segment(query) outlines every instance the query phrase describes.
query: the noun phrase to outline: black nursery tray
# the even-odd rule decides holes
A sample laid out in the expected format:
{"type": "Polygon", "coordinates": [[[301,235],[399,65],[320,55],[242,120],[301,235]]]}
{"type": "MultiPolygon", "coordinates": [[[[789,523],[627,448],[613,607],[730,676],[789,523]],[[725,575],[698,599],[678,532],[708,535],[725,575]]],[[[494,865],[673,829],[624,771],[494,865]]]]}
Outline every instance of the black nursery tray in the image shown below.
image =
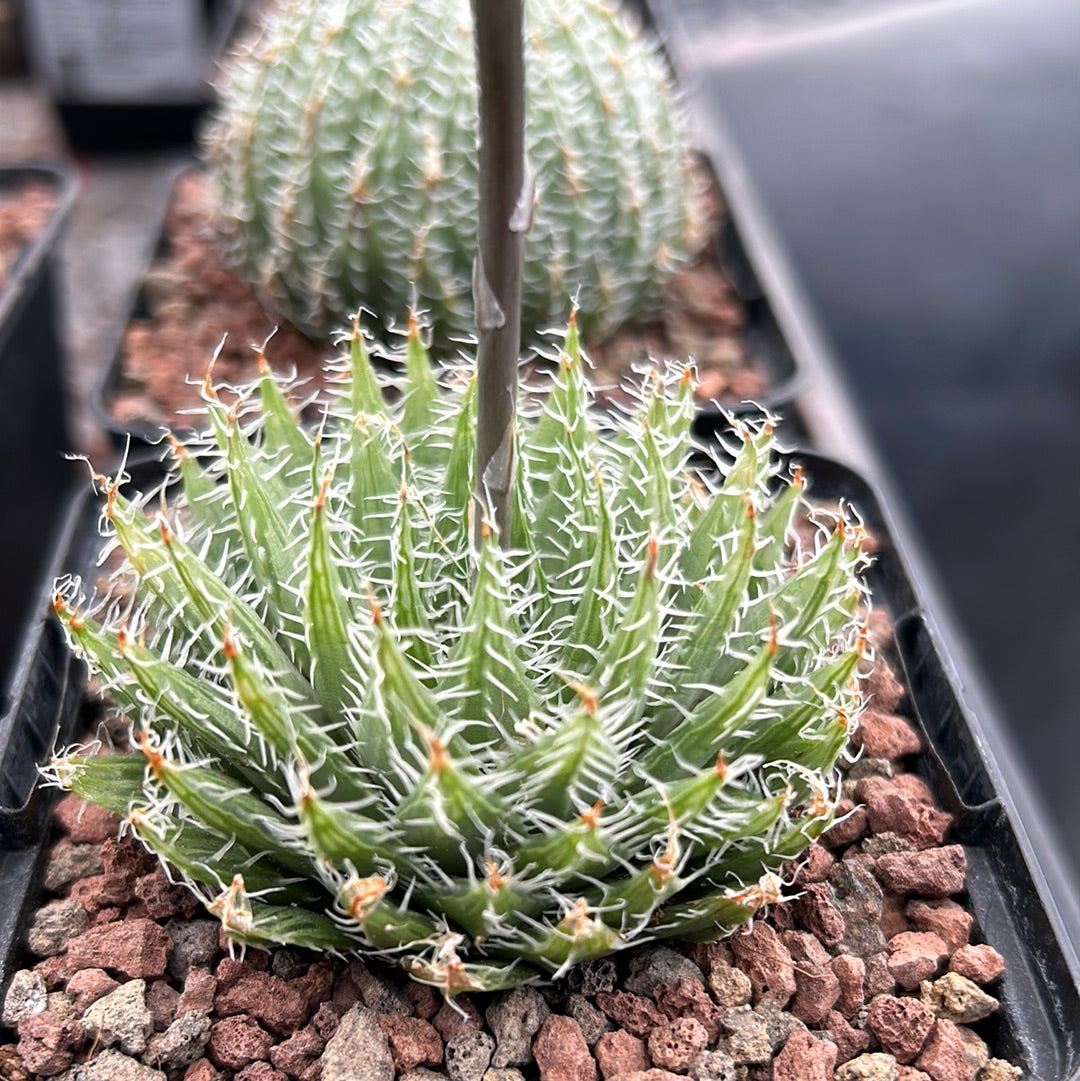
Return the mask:
{"type": "Polygon", "coordinates": [[[804,466],[813,499],[842,499],[856,508],[879,545],[868,577],[875,605],[883,606],[893,618],[896,651],[912,715],[923,731],[928,749],[921,758],[919,770],[944,808],[956,817],[954,840],[964,845],[968,863],[967,902],[980,937],[1006,958],[1006,976],[1000,988],[1001,1009],[988,1033],[996,1054],[1023,1064],[1027,1077],[1041,1081],[1078,1081],[1080,1077],[1080,962],[1069,938],[1080,933],[1073,910],[1062,910],[1057,899],[1071,896],[1052,834],[1035,810],[1024,780],[1016,773],[995,721],[984,707],[975,709],[934,626],[934,600],[914,578],[901,535],[870,485],[851,469],[831,459],[799,450],[791,458],[804,466]]]}
{"type": "Polygon", "coordinates": [[[73,477],[73,467],[62,458],[70,446],[65,408],[64,359],[59,324],[58,247],[73,206],[77,187],[74,174],[63,166],[27,165],[0,167],[0,192],[16,191],[28,184],[43,184],[53,190],[57,202],[44,228],[18,255],[11,268],[6,286],[0,288],[0,433],[0,487],[7,507],[18,516],[0,536],[0,558],[9,571],[0,578],[0,687],[6,682],[21,626],[62,512],[64,487],[73,477]]]}

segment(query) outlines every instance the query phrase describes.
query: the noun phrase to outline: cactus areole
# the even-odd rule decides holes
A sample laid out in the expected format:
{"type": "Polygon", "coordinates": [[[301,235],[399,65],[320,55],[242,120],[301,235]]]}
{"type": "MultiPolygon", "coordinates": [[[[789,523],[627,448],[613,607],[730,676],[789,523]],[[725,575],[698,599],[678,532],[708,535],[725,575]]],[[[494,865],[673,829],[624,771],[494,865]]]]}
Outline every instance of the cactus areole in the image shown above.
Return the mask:
{"type": "MultiPolygon", "coordinates": [[[[219,202],[224,258],[255,285],[272,309],[315,338],[330,336],[360,304],[388,321],[413,305],[425,313],[440,351],[474,335],[477,318],[472,293],[478,205],[477,84],[469,0],[338,0],[334,3],[280,2],[271,6],[258,35],[229,61],[221,78],[221,105],[202,143],[219,202]]],[[[692,256],[697,229],[688,139],[667,72],[657,51],[608,0],[527,0],[524,46],[529,89],[526,107],[526,147],[538,194],[522,275],[522,336],[529,349],[536,345],[538,330],[563,323],[574,297],[583,334],[602,335],[634,317],[659,311],[662,287],[692,256]]]]}
{"type": "Polygon", "coordinates": [[[386,394],[358,328],[348,337],[337,396],[315,433],[298,425],[285,390],[268,370],[233,402],[206,380],[204,436],[176,448],[166,491],[128,499],[115,479],[99,478],[106,542],[125,556],[108,589],[90,596],[78,580],[58,581],[54,607],[71,643],[133,722],[132,752],[101,755],[74,749],[53,760],[52,779],[113,811],[199,893],[234,941],[384,955],[446,993],[501,988],[564,972],[577,962],[650,941],[714,939],[783,894],[782,870],[832,822],[838,783],[835,765],[862,700],[857,675],[862,648],[859,528],[842,514],[822,513],[815,538],[789,528],[803,501],[801,476],[781,477],[767,424],[738,428],[733,461],[692,476],[684,464],[693,409],[689,370],[645,375],[637,410],[606,432],[597,416],[573,325],[544,394],[522,412],[514,461],[515,515],[507,545],[470,526],[476,428],[475,372],[434,369],[416,331],[409,335],[399,382],[386,394]]]}

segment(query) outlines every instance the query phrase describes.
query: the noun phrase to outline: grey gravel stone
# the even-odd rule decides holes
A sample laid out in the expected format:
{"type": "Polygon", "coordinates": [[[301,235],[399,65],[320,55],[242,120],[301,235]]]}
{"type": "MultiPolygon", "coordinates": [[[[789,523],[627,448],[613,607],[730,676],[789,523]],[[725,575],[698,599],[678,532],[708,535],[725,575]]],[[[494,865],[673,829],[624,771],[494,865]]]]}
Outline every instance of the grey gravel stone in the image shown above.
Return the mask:
{"type": "Polygon", "coordinates": [[[573,994],[568,997],[564,1007],[564,1012],[578,1023],[589,1047],[593,1047],[605,1032],[612,1030],[613,1025],[606,1015],[581,994],[573,994]]]}
{"type": "Polygon", "coordinates": [[[176,1018],[165,1031],[151,1037],[144,1058],[148,1063],[171,1070],[187,1066],[200,1057],[210,1038],[211,1022],[207,1015],[194,1011],[188,1011],[176,1018]]]}
{"type": "Polygon", "coordinates": [[[886,949],[886,942],[880,926],[884,891],[865,861],[848,859],[840,862],[833,871],[828,884],[836,908],[844,918],[845,933],[841,944],[843,952],[852,953],[865,959],[886,949]]]}
{"type": "Polygon", "coordinates": [[[168,962],[168,973],[179,981],[184,981],[192,967],[209,967],[218,951],[220,924],[212,920],[195,919],[169,921],[165,926],[174,946],[168,962]]]}
{"type": "Polygon", "coordinates": [[[448,1040],[445,1046],[445,1060],[447,1073],[453,1081],[481,1081],[490,1064],[495,1047],[495,1041],[489,1034],[481,1030],[471,1029],[461,1029],[448,1040]]]}
{"type": "Polygon", "coordinates": [[[718,1047],[729,1055],[737,1065],[751,1065],[769,1062],[773,1052],[765,1020],[745,1004],[726,1011],[718,1018],[722,1033],[718,1047]]]}
{"type": "Polygon", "coordinates": [[[77,900],[68,898],[50,901],[35,912],[32,924],[27,934],[27,943],[31,951],[39,957],[53,956],[62,952],[70,939],[76,937],[89,927],[89,915],[77,900]]]}
{"type": "Polygon", "coordinates": [[[121,1051],[128,1055],[139,1055],[146,1049],[148,1040],[153,1031],[153,1018],[145,1002],[146,984],[144,979],[133,979],[95,1002],[84,1012],[81,1022],[84,1032],[101,1046],[110,1047],[119,1043],[121,1051]]]}
{"type": "Polygon", "coordinates": [[[834,1073],[834,1081],[898,1081],[898,1063],[892,1055],[881,1053],[870,1053],[860,1055],[839,1066],[834,1073]]]}
{"type": "Polygon", "coordinates": [[[74,1066],[54,1081],[168,1081],[165,1074],[115,1050],[106,1050],[89,1062],[74,1066]]]}
{"type": "Polygon", "coordinates": [[[527,987],[520,987],[512,990],[494,1001],[488,1008],[485,1015],[489,1027],[495,1038],[495,1049],[490,1062],[494,1068],[528,1064],[533,1058],[531,1048],[532,1039],[551,1012],[541,994],[527,987]]]}
{"type": "Polygon", "coordinates": [[[12,1029],[23,1019],[43,1012],[46,1008],[46,989],[40,974],[30,969],[17,970],[13,976],[4,1000],[2,1015],[3,1024],[12,1029]]]}
{"type": "Polygon", "coordinates": [[[270,973],[288,981],[299,977],[304,974],[311,963],[311,955],[296,949],[285,947],[274,949],[270,961],[270,973]]]}
{"type": "Polygon", "coordinates": [[[884,758],[875,758],[867,756],[861,756],[846,772],[845,782],[855,782],[868,777],[879,777],[890,779],[895,775],[896,770],[892,761],[884,758]]]}
{"type": "Polygon", "coordinates": [[[626,990],[639,994],[651,999],[655,988],[662,983],[674,986],[683,980],[695,980],[705,985],[705,978],[700,968],[686,957],[667,947],[657,946],[636,951],[630,963],[630,972],[624,984],[626,990]]]}
{"type": "Polygon", "coordinates": [[[876,858],[882,855],[904,851],[913,851],[917,847],[910,839],[894,832],[883,832],[866,838],[862,843],[862,851],[868,856],[876,858]]]}
{"type": "Polygon", "coordinates": [[[100,874],[103,868],[98,845],[93,843],[75,843],[65,839],[55,845],[48,858],[44,875],[44,888],[51,893],[60,893],[77,881],[100,874]]]}
{"type": "Polygon", "coordinates": [[[349,973],[364,1005],[379,1014],[397,1014],[410,1017],[414,1012],[412,1005],[400,989],[379,974],[367,968],[362,962],[354,961],[349,964],[349,973]]]}
{"type": "Polygon", "coordinates": [[[577,988],[581,994],[592,999],[596,994],[610,992],[615,989],[618,977],[617,967],[613,959],[609,957],[605,957],[584,962],[573,970],[573,979],[581,985],[577,988]]]}
{"type": "Polygon", "coordinates": [[[800,1029],[805,1029],[806,1025],[792,1014],[781,1008],[774,1002],[766,1000],[758,1004],[753,1011],[763,1022],[765,1032],[773,1053],[779,1052],[793,1032],[800,1029]]]}
{"type": "Polygon", "coordinates": [[[738,1081],[740,1075],[735,1062],[729,1054],[719,1050],[704,1050],[688,1068],[688,1074],[692,1081],[738,1081]]]}
{"type": "Polygon", "coordinates": [[[335,1033],[329,1040],[320,1060],[323,1079],[338,1081],[393,1081],[395,1070],[387,1037],[379,1025],[375,1011],[357,1003],[341,1020],[335,1033]]]}

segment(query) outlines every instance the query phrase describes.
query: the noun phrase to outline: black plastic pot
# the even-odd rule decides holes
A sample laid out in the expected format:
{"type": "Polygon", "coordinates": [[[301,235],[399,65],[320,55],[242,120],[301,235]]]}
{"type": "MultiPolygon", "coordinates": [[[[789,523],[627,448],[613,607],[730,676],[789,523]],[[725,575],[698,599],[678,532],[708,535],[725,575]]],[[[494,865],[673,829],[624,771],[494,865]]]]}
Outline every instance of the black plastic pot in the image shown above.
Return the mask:
{"type": "Polygon", "coordinates": [[[231,41],[247,0],[187,0],[163,5],[159,2],[63,0],[59,3],[24,5],[22,32],[32,68],[48,88],[70,146],[77,151],[143,150],[190,143],[201,115],[214,98],[209,81],[213,64],[231,41]]]}
{"type": "Polygon", "coordinates": [[[48,593],[54,573],[92,566],[97,508],[84,496],[73,503],[48,569],[47,579],[37,583],[35,609],[25,628],[22,646],[0,718],[0,880],[3,884],[3,904],[0,908],[0,982],[5,985],[24,957],[20,939],[36,905],[48,834],[48,817],[56,801],[57,791],[38,786],[38,764],[46,761],[53,747],[71,739],[80,709],[85,678],[84,667],[70,656],[59,627],[48,612],[48,593]]]}
{"type": "Polygon", "coordinates": [[[0,559],[10,572],[0,575],[0,686],[4,685],[31,594],[46,559],[64,504],[64,488],[73,478],[76,469],[62,457],[71,448],[66,417],[66,397],[58,305],[58,246],[75,198],[76,185],[73,173],[55,166],[31,165],[0,168],[0,191],[14,191],[28,183],[44,183],[54,190],[58,202],[46,226],[15,260],[6,288],[0,289],[0,473],[0,487],[10,518],[0,537],[0,559]]]}

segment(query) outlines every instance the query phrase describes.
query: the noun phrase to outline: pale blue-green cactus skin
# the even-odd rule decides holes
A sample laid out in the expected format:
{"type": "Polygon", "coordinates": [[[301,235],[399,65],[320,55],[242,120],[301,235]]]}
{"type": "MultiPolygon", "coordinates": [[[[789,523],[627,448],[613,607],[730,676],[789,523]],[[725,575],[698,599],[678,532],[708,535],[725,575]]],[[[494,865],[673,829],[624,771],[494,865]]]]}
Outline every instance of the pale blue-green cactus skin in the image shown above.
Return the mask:
{"type": "Polygon", "coordinates": [[[508,539],[470,521],[476,390],[470,370],[435,369],[414,328],[395,379],[376,373],[359,329],[348,338],[337,394],[316,429],[300,426],[284,389],[268,370],[231,405],[206,381],[206,435],[177,448],[167,498],[126,499],[115,482],[102,479],[105,536],[127,559],[110,595],[88,598],[77,581],[58,582],[55,608],[73,646],[133,720],[135,752],[101,756],[72,751],[54,760],[53,778],[122,815],[134,833],[190,881],[235,940],[387,954],[447,993],[508,986],[646,941],[718,937],[782,893],[777,873],[831,823],[839,759],[860,706],[863,598],[858,524],[827,514],[814,542],[795,542],[790,521],[803,505],[802,478],[781,478],[769,426],[755,423],[735,430],[732,461],[699,474],[687,471],[693,387],[690,371],[645,375],[636,411],[611,422],[596,414],[574,326],[545,389],[529,397],[517,438],[515,523],[508,539]]]}
{"type": "MultiPolygon", "coordinates": [[[[219,111],[203,142],[218,198],[226,259],[256,285],[273,309],[315,337],[329,336],[361,302],[378,313],[397,313],[414,304],[425,310],[439,344],[474,333],[472,286],[477,217],[476,96],[469,0],[347,0],[318,4],[297,0],[273,8],[260,35],[231,59],[221,79],[219,111]]],[[[662,60],[613,6],[599,0],[530,0],[527,4],[527,154],[536,188],[522,193],[522,227],[531,215],[523,274],[523,331],[525,344],[534,346],[536,330],[563,321],[573,293],[585,334],[605,334],[633,317],[658,310],[663,284],[692,256],[699,235],[693,174],[682,116],[662,60]]]]}

